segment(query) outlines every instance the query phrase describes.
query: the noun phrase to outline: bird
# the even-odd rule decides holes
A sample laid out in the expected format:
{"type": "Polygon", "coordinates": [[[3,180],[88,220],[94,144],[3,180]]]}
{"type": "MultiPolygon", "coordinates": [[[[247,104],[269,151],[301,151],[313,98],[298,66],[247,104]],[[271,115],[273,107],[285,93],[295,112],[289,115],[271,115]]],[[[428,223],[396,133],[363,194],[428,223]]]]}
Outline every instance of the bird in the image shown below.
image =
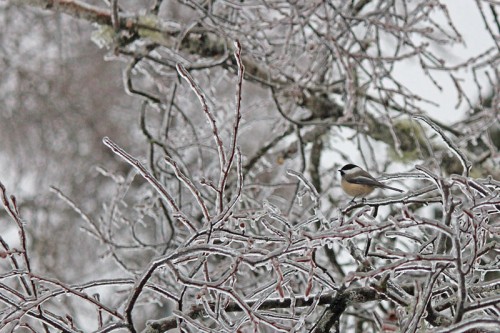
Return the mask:
{"type": "Polygon", "coordinates": [[[372,192],[375,188],[379,188],[388,189],[399,192],[403,193],[403,190],[383,184],[377,180],[366,171],[356,165],[352,164],[345,164],[339,171],[341,175],[341,186],[344,192],[349,195],[353,197],[353,200],[358,197],[364,198],[372,192]]]}

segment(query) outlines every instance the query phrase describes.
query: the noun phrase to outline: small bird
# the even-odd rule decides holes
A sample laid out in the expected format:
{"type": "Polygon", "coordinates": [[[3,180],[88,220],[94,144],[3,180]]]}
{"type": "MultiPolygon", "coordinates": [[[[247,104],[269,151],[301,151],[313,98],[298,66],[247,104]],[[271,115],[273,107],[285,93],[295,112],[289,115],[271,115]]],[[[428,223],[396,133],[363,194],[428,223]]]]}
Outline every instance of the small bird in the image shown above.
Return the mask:
{"type": "Polygon", "coordinates": [[[365,197],[371,193],[375,188],[383,188],[392,190],[400,192],[403,192],[403,190],[385,185],[380,182],[373,177],[367,172],[361,168],[353,164],[347,164],[337,171],[339,171],[341,175],[341,186],[345,193],[353,197],[353,201],[357,197],[365,197]]]}

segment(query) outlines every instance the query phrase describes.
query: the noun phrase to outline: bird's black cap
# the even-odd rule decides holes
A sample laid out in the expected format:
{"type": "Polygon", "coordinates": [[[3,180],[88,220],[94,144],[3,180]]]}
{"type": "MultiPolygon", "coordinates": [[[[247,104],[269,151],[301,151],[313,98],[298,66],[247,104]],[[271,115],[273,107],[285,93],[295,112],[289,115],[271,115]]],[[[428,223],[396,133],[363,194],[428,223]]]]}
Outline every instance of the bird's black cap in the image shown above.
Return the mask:
{"type": "Polygon", "coordinates": [[[345,171],[353,169],[357,167],[356,165],[352,164],[351,165],[350,163],[345,165],[339,170],[338,171],[342,174],[344,174],[345,171]]]}

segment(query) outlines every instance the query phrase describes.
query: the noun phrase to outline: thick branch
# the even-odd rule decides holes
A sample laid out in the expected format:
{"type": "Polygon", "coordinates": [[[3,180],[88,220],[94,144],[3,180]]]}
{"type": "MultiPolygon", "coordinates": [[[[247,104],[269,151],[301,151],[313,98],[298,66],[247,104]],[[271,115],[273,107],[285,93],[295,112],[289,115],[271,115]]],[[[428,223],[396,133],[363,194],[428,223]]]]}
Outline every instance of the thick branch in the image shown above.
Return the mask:
{"type": "MultiPolygon", "coordinates": [[[[368,287],[357,287],[338,293],[333,292],[324,294],[319,297],[318,305],[329,305],[329,309],[332,309],[335,314],[340,316],[345,309],[346,306],[354,304],[365,303],[371,301],[380,300],[385,297],[373,289],[368,287]],[[340,303],[345,305],[343,308],[336,305],[340,303]]],[[[149,321],[143,333],[160,333],[177,327],[177,317],[170,317],[154,321],[149,321]]],[[[284,309],[290,308],[292,301],[291,297],[283,300],[277,299],[269,299],[262,303],[258,310],[265,310],[285,308],[284,309]]],[[[294,299],[295,307],[305,307],[310,306],[317,300],[312,296],[306,299],[302,297],[294,299]]],[[[203,306],[198,306],[185,315],[195,319],[204,313],[203,306]]],[[[223,309],[228,312],[243,311],[235,302],[231,302],[223,309]]],[[[250,308],[257,302],[252,300],[246,303],[250,308]]],[[[212,308],[215,304],[211,304],[212,308]]],[[[315,332],[323,332],[318,330],[315,332]]]]}
{"type": "MultiPolygon", "coordinates": [[[[75,0],[12,0],[11,3],[18,5],[25,5],[32,6],[63,13],[79,19],[85,20],[103,25],[112,25],[111,11],[100,7],[94,6],[75,0]]],[[[119,23],[121,27],[125,26],[125,22],[122,18],[119,23]]]]}

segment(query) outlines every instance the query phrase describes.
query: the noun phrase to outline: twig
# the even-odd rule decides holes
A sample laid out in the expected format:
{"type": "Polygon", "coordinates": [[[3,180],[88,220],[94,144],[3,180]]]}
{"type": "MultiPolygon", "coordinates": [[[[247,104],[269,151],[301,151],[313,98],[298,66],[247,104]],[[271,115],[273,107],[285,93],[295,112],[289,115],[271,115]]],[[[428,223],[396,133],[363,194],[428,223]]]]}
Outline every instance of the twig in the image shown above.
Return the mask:
{"type": "Polygon", "coordinates": [[[207,207],[199,191],[193,183],[180,169],[177,164],[171,157],[165,156],[164,158],[167,163],[172,167],[176,176],[189,190],[192,194],[196,201],[200,207],[206,223],[210,223],[210,215],[207,207]]]}
{"type": "Polygon", "coordinates": [[[192,231],[196,231],[194,225],[186,215],[181,211],[168,191],[144,166],[144,165],[135,158],[129,154],[121,148],[110,139],[107,137],[103,137],[103,143],[110,148],[113,152],[119,156],[136,169],[153,187],[157,192],[161,196],[166,200],[170,207],[180,220],[192,231]]]}
{"type": "Polygon", "coordinates": [[[441,129],[440,127],[435,124],[435,122],[431,121],[427,116],[418,115],[412,117],[416,119],[423,121],[429,125],[433,129],[437,132],[446,144],[451,150],[458,158],[462,165],[463,169],[462,176],[468,177],[472,164],[465,155],[452,140],[449,139],[441,129]]]}
{"type": "MultiPolygon", "coordinates": [[[[216,122],[215,117],[208,107],[207,101],[205,96],[202,90],[182,64],[177,64],[177,70],[180,75],[188,82],[191,88],[198,98],[202,106],[203,111],[208,120],[211,127],[214,140],[217,148],[219,160],[220,174],[223,175],[226,164],[226,156],[223,145],[216,122]]],[[[221,205],[223,198],[223,189],[219,187],[217,190],[217,201],[219,204],[219,212],[222,210],[221,205]]]]}
{"type": "MultiPolygon", "coordinates": [[[[26,232],[23,221],[21,219],[15,196],[11,194],[10,199],[7,195],[5,186],[0,181],[0,189],[3,203],[4,207],[7,212],[16,223],[18,228],[21,244],[22,251],[21,251],[25,266],[28,273],[32,272],[31,268],[30,259],[28,254],[27,245],[27,241],[26,232]]],[[[34,281],[30,278],[31,289],[27,288],[26,282],[21,278],[21,280],[29,296],[37,297],[37,290],[34,281]]]]}
{"type": "Polygon", "coordinates": [[[239,41],[235,41],[236,50],[234,56],[236,60],[238,69],[238,79],[236,91],[235,113],[233,125],[233,130],[231,143],[229,151],[228,159],[224,167],[220,178],[218,187],[221,194],[219,197],[218,208],[219,213],[223,211],[223,205],[224,193],[230,169],[231,169],[235,155],[237,143],[239,126],[241,119],[241,108],[242,86],[245,68],[244,68],[241,57],[241,45],[239,41]]]}

